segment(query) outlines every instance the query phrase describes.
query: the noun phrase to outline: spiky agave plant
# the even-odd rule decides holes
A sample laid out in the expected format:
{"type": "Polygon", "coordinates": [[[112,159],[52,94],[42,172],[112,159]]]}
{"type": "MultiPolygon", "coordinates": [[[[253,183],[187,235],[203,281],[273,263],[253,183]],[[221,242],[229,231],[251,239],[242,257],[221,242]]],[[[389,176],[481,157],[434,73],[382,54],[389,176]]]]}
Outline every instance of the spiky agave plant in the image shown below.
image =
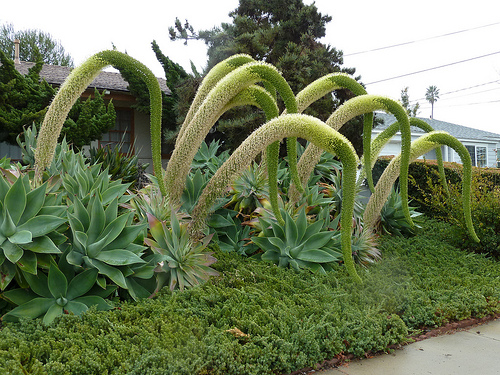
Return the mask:
{"type": "Polygon", "coordinates": [[[361,281],[355,269],[351,251],[351,240],[352,216],[354,205],[354,188],[356,180],[356,172],[358,159],[352,144],[343,136],[318,119],[310,116],[298,114],[287,114],[272,120],[257,129],[248,137],[219,169],[206,186],[197,204],[192,213],[193,222],[191,228],[192,235],[196,237],[201,231],[208,213],[208,209],[217,198],[224,192],[227,185],[244,170],[248,167],[252,160],[270,144],[286,137],[300,137],[308,140],[326,151],[338,155],[344,166],[343,187],[345,192],[343,196],[343,210],[341,216],[341,236],[342,250],[346,267],[353,278],[357,281],[361,281]]]}
{"type": "MultiPolygon", "coordinates": [[[[454,149],[459,155],[462,161],[464,175],[462,183],[463,195],[463,208],[467,228],[472,239],[479,243],[472,221],[470,203],[470,195],[472,172],[472,165],[470,156],[467,150],[460,141],[445,132],[437,131],[433,131],[421,137],[412,143],[410,150],[410,162],[433,149],[442,145],[446,145],[454,149]]],[[[396,179],[402,162],[401,154],[392,159],[377,183],[374,194],[371,196],[364,213],[364,224],[366,229],[374,228],[378,217],[396,179]]]]}
{"type": "Polygon", "coordinates": [[[126,66],[135,70],[144,81],[149,89],[151,113],[151,142],[154,174],[160,179],[159,183],[162,194],[167,195],[162,178],[161,153],[161,114],[162,106],[161,91],[158,81],[150,69],[135,59],[123,53],[112,50],[107,50],[96,53],[72,71],[58,91],[47,111],[40,129],[35,156],[35,173],[36,179],[41,181],[43,170],[49,166],[53,158],[58,139],[64,122],[71,108],[83,92],[99,73],[108,65],[112,65],[118,68],[126,66]]]}

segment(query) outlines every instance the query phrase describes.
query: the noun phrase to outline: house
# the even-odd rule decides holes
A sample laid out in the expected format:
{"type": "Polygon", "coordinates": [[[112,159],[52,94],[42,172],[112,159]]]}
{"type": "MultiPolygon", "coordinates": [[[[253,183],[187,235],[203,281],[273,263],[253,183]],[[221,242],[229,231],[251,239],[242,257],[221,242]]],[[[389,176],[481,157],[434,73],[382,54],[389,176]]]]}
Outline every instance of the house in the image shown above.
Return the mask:
{"type": "MultiPolygon", "coordinates": [[[[152,159],[149,115],[139,112],[131,107],[136,101],[135,97],[129,91],[128,84],[118,72],[102,71],[83,93],[82,98],[88,97],[94,94],[95,89],[106,92],[104,98],[106,102],[112,100],[117,116],[115,128],[103,135],[101,140],[93,142],[91,146],[96,147],[117,144],[123,140],[122,152],[128,152],[133,147],[132,152],[138,155],[140,164],[149,163],[148,172],[152,172],[152,159]]],[[[71,72],[71,68],[64,66],[44,65],[39,76],[55,87],[59,87],[71,72]]],[[[21,149],[17,146],[0,143],[0,157],[7,156],[14,160],[21,160],[21,149]]],[[[16,69],[25,76],[35,64],[31,62],[21,62],[18,58],[14,60],[16,69]]],[[[170,92],[164,79],[158,78],[161,90],[169,96],[170,92]]]]}
{"type": "MultiPolygon", "coordinates": [[[[471,157],[473,166],[482,167],[500,167],[500,161],[496,150],[500,151],[500,134],[493,133],[429,118],[419,118],[428,123],[433,129],[447,132],[451,135],[459,140],[467,149],[471,157]]],[[[401,150],[401,137],[399,131],[386,145],[382,150],[380,155],[398,155],[401,150]]],[[[383,120],[383,123],[376,126],[372,131],[372,140],[380,133],[390,125],[396,121],[393,115],[377,112],[375,116],[379,119],[383,120]]],[[[443,160],[449,162],[454,162],[461,163],[461,159],[454,149],[447,146],[442,146],[443,160]]],[[[412,142],[426,133],[419,128],[411,127],[411,134],[412,142]]],[[[421,157],[430,160],[437,159],[434,150],[421,157]]]]}

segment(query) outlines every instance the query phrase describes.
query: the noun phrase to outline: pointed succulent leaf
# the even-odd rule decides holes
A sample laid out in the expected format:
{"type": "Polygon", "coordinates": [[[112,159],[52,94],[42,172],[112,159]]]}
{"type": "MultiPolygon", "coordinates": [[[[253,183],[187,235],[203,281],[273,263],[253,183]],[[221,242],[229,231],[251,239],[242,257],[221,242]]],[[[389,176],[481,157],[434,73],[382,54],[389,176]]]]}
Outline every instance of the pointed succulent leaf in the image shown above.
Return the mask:
{"type": "Polygon", "coordinates": [[[3,220],[0,226],[0,232],[2,236],[7,237],[11,236],[12,235],[16,232],[16,225],[12,219],[10,214],[4,205],[3,216],[3,220]]]}
{"type": "Polygon", "coordinates": [[[64,217],[59,217],[48,215],[37,215],[18,227],[18,230],[25,230],[30,231],[33,237],[37,237],[45,235],[51,232],[56,229],[68,220],[64,217]]]}
{"type": "Polygon", "coordinates": [[[113,250],[101,251],[95,258],[101,261],[110,265],[117,266],[127,265],[137,263],[145,263],[145,261],[133,253],[127,250],[121,250],[117,249],[113,250]]]}
{"type": "Polygon", "coordinates": [[[122,249],[129,249],[135,245],[133,242],[141,236],[141,234],[145,229],[148,224],[144,223],[143,224],[139,224],[131,226],[126,226],[122,231],[119,236],[106,246],[103,250],[122,249]]]}
{"type": "Polygon", "coordinates": [[[48,276],[48,287],[50,292],[55,299],[62,297],[66,297],[68,285],[67,280],[64,274],[59,270],[57,266],[51,264],[48,276]]]}
{"type": "Polygon", "coordinates": [[[25,209],[26,205],[26,192],[25,187],[23,182],[23,178],[18,178],[12,186],[7,193],[5,197],[4,206],[6,210],[9,214],[14,224],[17,225],[25,209]]]}
{"type": "Polygon", "coordinates": [[[141,299],[147,298],[151,295],[151,291],[149,291],[132,278],[127,278],[126,280],[128,288],[129,293],[135,301],[137,301],[141,299]]]}
{"type": "Polygon", "coordinates": [[[22,271],[30,273],[34,275],[38,274],[37,273],[37,255],[30,251],[24,251],[23,256],[18,260],[17,264],[22,271]]]}
{"type": "Polygon", "coordinates": [[[102,193],[102,204],[105,205],[109,204],[111,201],[120,197],[123,196],[129,187],[129,185],[127,184],[119,184],[121,185],[116,184],[116,185],[110,187],[102,193]]]}
{"type": "Polygon", "coordinates": [[[57,304],[52,304],[49,308],[45,314],[42,321],[44,325],[49,325],[59,316],[63,315],[63,307],[57,304]]]}
{"type": "Polygon", "coordinates": [[[105,210],[106,223],[108,224],[109,223],[116,219],[118,215],[118,199],[114,199],[108,206],[105,210]]]}
{"type": "Polygon", "coordinates": [[[286,244],[279,238],[275,237],[269,237],[268,240],[270,243],[279,249],[283,249],[286,248],[286,244]]]}
{"type": "Polygon", "coordinates": [[[8,240],[14,244],[16,244],[20,245],[30,243],[32,240],[32,234],[30,231],[26,230],[19,230],[11,236],[8,237],[8,240]]]}
{"type": "Polygon", "coordinates": [[[90,218],[89,214],[87,210],[83,204],[79,199],[75,198],[73,206],[73,212],[75,219],[77,219],[81,224],[81,226],[77,227],[82,229],[76,229],[81,231],[85,231],[89,228],[90,222],[90,218]]]}
{"type": "Polygon", "coordinates": [[[31,300],[38,297],[35,293],[34,293],[28,288],[19,288],[17,289],[13,289],[3,292],[2,297],[6,299],[8,301],[18,306],[30,301],[31,300]]]}
{"type": "Polygon", "coordinates": [[[7,240],[2,244],[1,248],[3,249],[5,257],[12,263],[14,264],[22,257],[23,253],[23,252],[22,248],[15,244],[14,244],[7,240]]]}
{"type": "Polygon", "coordinates": [[[26,207],[18,223],[21,224],[38,214],[38,213],[44,204],[47,185],[45,182],[44,184],[28,193],[26,199],[26,207]]]}
{"type": "Polygon", "coordinates": [[[107,245],[113,241],[121,234],[127,223],[130,215],[132,215],[131,211],[130,213],[126,214],[116,217],[106,226],[101,234],[97,240],[106,239],[103,243],[103,247],[107,246],[107,245]]]}
{"type": "Polygon", "coordinates": [[[119,286],[126,289],[127,285],[123,273],[117,268],[108,265],[96,259],[91,259],[87,257],[84,257],[84,261],[89,263],[94,267],[98,269],[99,273],[104,275],[108,277],[115,283],[119,286]]]}
{"type": "Polygon", "coordinates": [[[329,231],[325,231],[323,232],[319,232],[314,234],[307,239],[304,244],[304,249],[307,250],[315,249],[319,249],[328,243],[328,242],[332,237],[334,233],[334,232],[329,231]]]}
{"type": "Polygon", "coordinates": [[[89,291],[93,287],[96,282],[98,273],[97,269],[89,269],[76,275],[70,282],[68,286],[68,290],[66,296],[67,300],[72,300],[83,295],[89,291]]]}
{"type": "Polygon", "coordinates": [[[32,242],[22,245],[23,249],[29,250],[33,252],[38,253],[56,254],[61,253],[61,251],[48,236],[43,236],[39,237],[33,238],[32,242]]]}
{"type": "Polygon", "coordinates": [[[84,226],[83,224],[76,215],[69,213],[68,212],[68,217],[69,225],[73,233],[78,232],[85,232],[85,231],[88,227],[89,226],[85,227],[84,226]]]}
{"type": "Polygon", "coordinates": [[[98,311],[104,311],[112,309],[113,307],[100,296],[94,295],[88,295],[90,296],[85,296],[79,297],[72,301],[69,302],[74,302],[81,303],[87,306],[88,307],[96,306],[98,311]]]}
{"type": "Polygon", "coordinates": [[[65,307],[66,310],[70,313],[72,313],[79,316],[88,310],[88,306],[84,303],[82,301],[78,301],[72,300],[74,301],[68,301],[68,302],[65,307]]]}
{"type": "Polygon", "coordinates": [[[35,298],[27,302],[22,305],[18,306],[4,315],[2,319],[6,321],[16,321],[23,318],[28,319],[34,319],[44,314],[48,311],[50,307],[54,305],[54,300],[51,298],[35,298]]]}
{"type": "Polygon", "coordinates": [[[297,259],[309,262],[318,263],[322,263],[335,262],[339,260],[340,259],[333,256],[327,252],[319,249],[311,249],[309,250],[305,250],[301,251],[297,257],[297,259]]]}
{"type": "Polygon", "coordinates": [[[90,217],[90,222],[89,227],[87,232],[88,238],[88,243],[94,243],[105,228],[105,219],[106,221],[104,209],[101,200],[95,196],[91,199],[92,207],[90,217]]]}

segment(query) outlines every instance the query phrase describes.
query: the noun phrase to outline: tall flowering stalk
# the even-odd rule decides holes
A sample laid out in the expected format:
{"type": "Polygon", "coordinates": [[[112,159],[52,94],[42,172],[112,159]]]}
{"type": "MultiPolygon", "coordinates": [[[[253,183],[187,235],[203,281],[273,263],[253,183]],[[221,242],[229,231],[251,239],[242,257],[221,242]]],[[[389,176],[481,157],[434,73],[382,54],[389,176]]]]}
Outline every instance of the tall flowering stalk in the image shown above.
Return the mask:
{"type": "MultiPolygon", "coordinates": [[[[363,163],[363,168],[358,178],[359,179],[363,179],[365,175],[365,171],[373,169],[376,161],[381,150],[400,129],[400,124],[396,121],[379,134],[372,142],[371,151],[371,161],[369,164],[365,159],[363,163]]],[[[442,155],[441,148],[435,148],[436,155],[436,159],[441,182],[441,183],[447,195],[448,193],[448,187],[445,174],[442,155]]],[[[435,130],[426,122],[420,119],[414,118],[409,119],[410,126],[418,127],[428,133],[429,133],[435,130]]],[[[365,158],[366,154],[362,156],[365,158]]]]}
{"type": "MultiPolygon", "coordinates": [[[[336,130],[340,129],[344,124],[353,118],[360,115],[380,110],[393,114],[399,122],[401,131],[401,166],[400,171],[401,181],[401,193],[403,204],[403,208],[406,220],[413,226],[413,222],[410,216],[408,204],[408,178],[409,155],[411,141],[411,137],[409,120],[405,110],[399,103],[386,97],[371,95],[360,95],[349,100],[339,107],[329,118],[325,123],[336,130]]],[[[298,163],[298,173],[303,183],[307,181],[319,159],[322,151],[314,145],[309,145],[306,149],[298,163]]],[[[297,201],[298,197],[291,188],[289,195],[291,201],[297,201]]]]}
{"type": "MultiPolygon", "coordinates": [[[[463,199],[463,208],[467,228],[472,239],[479,242],[478,238],[473,227],[470,204],[470,199],[472,172],[472,165],[470,156],[467,150],[460,141],[445,132],[437,131],[433,131],[421,137],[412,143],[410,150],[410,161],[413,161],[422,155],[442,145],[446,145],[454,149],[459,155],[462,161],[463,167],[463,179],[462,183],[463,199]]],[[[377,219],[394,183],[398,177],[402,161],[401,154],[392,159],[380,178],[376,186],[374,194],[372,194],[365,210],[363,220],[366,229],[374,228],[377,219]]]]}
{"type": "Polygon", "coordinates": [[[154,74],[144,65],[130,56],[114,50],[106,50],[93,55],[82,64],[71,72],[57,93],[48,109],[40,129],[35,156],[35,178],[40,181],[44,170],[51,164],[59,136],[66,118],[73,105],[88,86],[106,66],[112,65],[118,68],[127,66],[134,69],[147,85],[150,95],[151,117],[151,134],[153,165],[154,172],[158,179],[162,195],[167,193],[162,179],[161,154],[161,113],[162,107],[161,90],[154,74]]]}
{"type": "Polygon", "coordinates": [[[217,198],[223,194],[227,185],[245,169],[249,166],[252,160],[269,145],[286,137],[300,137],[308,140],[322,149],[339,156],[344,166],[342,185],[343,193],[343,207],[341,215],[341,242],[344,262],[349,273],[356,281],[361,282],[355,268],[351,249],[352,217],[354,208],[356,173],[358,159],[352,144],[342,135],[317,118],[300,114],[286,114],[274,119],[255,130],[234,152],[231,156],[218,170],[204,189],[195,208],[192,213],[193,220],[191,230],[192,235],[196,236],[202,229],[210,207],[217,198]]]}
{"type": "Polygon", "coordinates": [[[179,202],[192,160],[203,140],[226,106],[239,92],[256,83],[266,81],[272,84],[284,101],[287,110],[291,113],[296,113],[295,97],[288,84],[274,66],[259,62],[250,62],[239,67],[224,76],[206,96],[191,120],[177,139],[177,144],[166,169],[166,185],[172,205],[179,202]]]}

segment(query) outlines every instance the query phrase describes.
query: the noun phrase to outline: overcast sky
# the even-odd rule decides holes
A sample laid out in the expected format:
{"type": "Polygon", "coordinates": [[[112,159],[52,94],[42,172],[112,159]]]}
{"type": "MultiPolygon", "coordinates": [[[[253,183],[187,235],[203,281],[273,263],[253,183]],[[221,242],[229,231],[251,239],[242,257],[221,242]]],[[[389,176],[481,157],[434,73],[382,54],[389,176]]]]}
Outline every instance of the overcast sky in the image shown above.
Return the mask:
{"type": "MultiPolygon", "coordinates": [[[[434,104],[434,118],[500,134],[500,16],[496,0],[480,0],[461,2],[454,0],[418,0],[411,2],[396,0],[315,0],[320,13],[332,16],[323,42],[344,52],[344,66],[356,68],[356,75],[360,75],[369,93],[399,99],[402,88],[409,87],[410,99],[420,101],[419,117],[431,117],[430,104],[424,99],[426,88],[434,84],[440,91],[440,99],[434,104]]],[[[89,0],[75,4],[66,0],[26,0],[21,3],[13,1],[1,1],[0,23],[13,23],[16,30],[39,29],[50,33],[54,39],[59,40],[78,65],[93,53],[116,46],[120,51],[125,51],[145,64],[159,76],[163,76],[163,72],[150,46],[152,40],[156,40],[163,52],[190,71],[190,60],[202,71],[206,61],[206,48],[203,42],[190,41],[186,47],[181,41],[173,42],[169,40],[168,27],[173,26],[175,18],[188,19],[195,29],[209,29],[223,22],[230,22],[229,12],[237,7],[238,0],[180,0],[103,1],[89,0]]],[[[313,1],[303,0],[307,5],[313,1]]]]}

